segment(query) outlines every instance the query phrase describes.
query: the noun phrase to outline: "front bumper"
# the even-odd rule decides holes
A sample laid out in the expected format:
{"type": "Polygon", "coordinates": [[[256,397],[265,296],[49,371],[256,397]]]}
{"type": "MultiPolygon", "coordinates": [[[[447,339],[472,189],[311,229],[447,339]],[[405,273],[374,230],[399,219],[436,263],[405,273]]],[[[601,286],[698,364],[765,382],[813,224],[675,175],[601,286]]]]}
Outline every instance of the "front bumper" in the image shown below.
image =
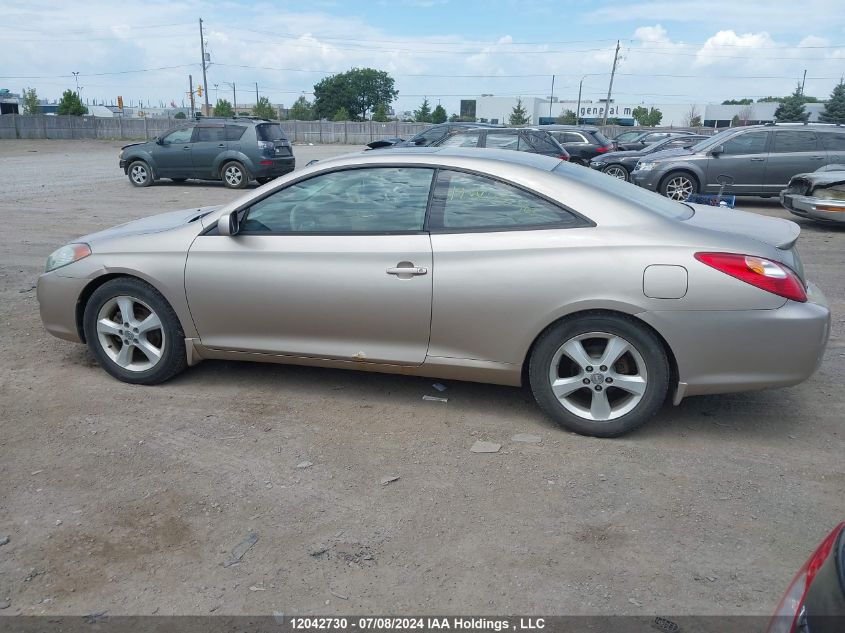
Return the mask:
{"type": "Polygon", "coordinates": [[[83,278],[62,277],[54,271],[42,274],[38,279],[37,288],[37,297],[39,304],[40,315],[45,329],[51,334],[59,338],[75,342],[83,342],[77,327],[77,308],[82,291],[90,280],[83,278]]]}
{"type": "Polygon", "coordinates": [[[125,174],[128,166],[128,162],[124,159],[120,159],[119,161],[119,165],[120,169],[124,171],[125,174]]]}
{"type": "Polygon", "coordinates": [[[782,191],[780,194],[780,199],[781,205],[796,216],[805,217],[821,220],[845,223],[845,201],[822,199],[810,196],[803,196],[782,191]]]}
{"type": "Polygon", "coordinates": [[[605,166],[606,164],[605,162],[590,161],[589,166],[593,169],[601,171],[605,166]]]}
{"type": "Polygon", "coordinates": [[[631,182],[639,186],[653,191],[657,191],[661,179],[663,175],[662,171],[653,169],[651,170],[636,170],[631,171],[631,182]]]}
{"type": "Polygon", "coordinates": [[[795,385],[808,379],[818,368],[822,360],[830,331],[830,313],[825,297],[814,284],[808,284],[808,300],[805,304],[787,300],[782,307],[771,310],[718,311],[656,311],[636,315],[650,325],[664,337],[676,358],[682,395],[716,394],[795,385]]]}

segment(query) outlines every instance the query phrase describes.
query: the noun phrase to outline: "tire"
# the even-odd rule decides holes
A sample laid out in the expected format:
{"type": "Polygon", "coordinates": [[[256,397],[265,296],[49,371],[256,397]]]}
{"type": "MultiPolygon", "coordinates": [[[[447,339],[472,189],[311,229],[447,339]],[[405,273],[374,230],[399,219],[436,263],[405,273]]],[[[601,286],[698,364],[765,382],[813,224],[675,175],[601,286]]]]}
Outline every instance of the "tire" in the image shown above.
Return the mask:
{"type": "Polygon", "coordinates": [[[610,176],[617,178],[626,182],[630,180],[630,175],[627,169],[623,165],[614,163],[606,166],[602,170],[602,172],[610,176]]]}
{"type": "Polygon", "coordinates": [[[186,178],[171,178],[170,180],[175,183],[182,183],[186,181],[188,179],[186,178]]]}
{"type": "Polygon", "coordinates": [[[678,201],[683,201],[687,199],[689,195],[698,193],[699,186],[696,178],[687,172],[671,172],[662,180],[659,188],[661,194],[671,199],[678,201]]]}
{"type": "Polygon", "coordinates": [[[273,180],[275,178],[271,177],[260,177],[255,179],[261,185],[265,184],[273,180]]]}
{"type": "Polygon", "coordinates": [[[237,161],[231,161],[224,164],[221,170],[221,177],[225,186],[234,189],[242,189],[249,183],[249,174],[241,163],[237,161]]]}
{"type": "Polygon", "coordinates": [[[558,322],[547,329],[536,342],[529,360],[529,380],[532,392],[540,408],[560,426],[580,434],[597,437],[614,437],[633,431],[647,422],[659,409],[665,401],[669,386],[669,364],[662,343],[655,334],[626,315],[589,314],[558,322]],[[605,353],[611,353],[610,364],[601,364],[605,353]],[[560,382],[554,389],[552,379],[560,382]]]}
{"type": "Polygon", "coordinates": [[[127,169],[127,175],[132,185],[139,187],[147,187],[151,185],[154,179],[152,171],[148,164],[142,160],[138,160],[131,162],[127,169]]]}
{"type": "Polygon", "coordinates": [[[124,277],[107,282],[94,291],[85,307],[83,322],[84,333],[89,347],[104,370],[119,380],[134,384],[151,385],[165,382],[185,369],[187,364],[183,329],[173,309],[166,300],[154,287],[139,279],[124,277]],[[131,315],[126,316],[124,310],[131,315]]]}

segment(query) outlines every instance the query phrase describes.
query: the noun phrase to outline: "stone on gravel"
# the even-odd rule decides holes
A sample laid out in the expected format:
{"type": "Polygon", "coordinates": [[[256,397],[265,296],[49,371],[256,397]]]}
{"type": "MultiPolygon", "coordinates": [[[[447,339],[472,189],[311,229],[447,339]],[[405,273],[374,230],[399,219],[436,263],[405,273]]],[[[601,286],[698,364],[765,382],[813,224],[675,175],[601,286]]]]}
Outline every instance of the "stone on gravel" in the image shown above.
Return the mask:
{"type": "Polygon", "coordinates": [[[309,461],[306,460],[297,464],[296,467],[298,469],[304,469],[313,466],[313,462],[309,461]]]}
{"type": "Polygon", "coordinates": [[[257,542],[259,538],[257,531],[249,534],[246,538],[233,548],[230,559],[222,563],[222,566],[229,567],[240,562],[243,557],[257,542]]]}
{"type": "Polygon", "coordinates": [[[398,475],[395,475],[391,476],[383,477],[380,482],[382,486],[390,484],[392,482],[396,481],[401,477],[398,475]]]}
{"type": "Polygon", "coordinates": [[[536,435],[524,433],[520,433],[511,437],[512,442],[533,443],[538,443],[542,442],[542,438],[536,435]]]}
{"type": "Polygon", "coordinates": [[[8,600],[0,600],[0,610],[6,609],[10,607],[12,603],[8,600]]]}
{"type": "Polygon", "coordinates": [[[8,536],[3,536],[1,537],[0,538],[0,546],[8,544],[10,541],[10,537],[8,536]]]}
{"type": "Polygon", "coordinates": [[[501,444],[496,443],[487,441],[477,440],[470,449],[471,452],[476,453],[495,453],[499,452],[501,448],[501,444]]]}

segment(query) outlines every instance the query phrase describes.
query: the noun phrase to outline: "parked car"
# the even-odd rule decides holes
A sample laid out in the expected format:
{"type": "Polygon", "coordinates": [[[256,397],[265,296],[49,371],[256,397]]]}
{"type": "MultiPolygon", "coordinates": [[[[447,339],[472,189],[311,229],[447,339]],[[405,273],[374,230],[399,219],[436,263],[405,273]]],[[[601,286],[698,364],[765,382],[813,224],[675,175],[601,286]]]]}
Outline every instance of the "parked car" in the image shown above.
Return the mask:
{"type": "Polygon", "coordinates": [[[620,151],[638,150],[642,149],[651,144],[667,138],[689,135],[693,133],[686,131],[641,131],[636,134],[624,140],[618,137],[615,139],[616,149],[620,151]]]}
{"type": "Polygon", "coordinates": [[[632,139],[641,134],[644,130],[636,129],[634,130],[629,130],[622,132],[611,139],[615,146],[618,150],[618,145],[632,139]]]}
{"type": "Polygon", "coordinates": [[[833,529],[820,544],[794,577],[783,596],[769,624],[768,633],[840,633],[845,630],[845,521],[833,529]]]}
{"type": "Polygon", "coordinates": [[[820,290],[806,278],[794,245],[801,229],[793,222],[743,212],[682,204],[555,158],[525,152],[459,148],[402,148],[388,152],[362,152],[324,161],[264,185],[223,206],[164,213],[82,237],[52,253],[36,290],[45,329],[60,338],[87,343],[102,368],[117,379],[134,384],[159,384],[203,359],[240,359],[358,369],[512,385],[527,380],[541,409],[562,426],[585,435],[616,436],[644,424],[670,396],[676,405],[684,396],[792,385],[807,379],[821,363],[831,316],[820,290]]]}
{"type": "Polygon", "coordinates": [[[548,132],[564,147],[570,155],[570,161],[575,164],[587,166],[592,158],[614,150],[614,143],[606,138],[598,128],[590,126],[560,125],[545,125],[540,128],[548,132]]]}
{"type": "Polygon", "coordinates": [[[119,165],[134,186],[145,187],[164,177],[179,183],[189,179],[222,180],[228,188],[244,188],[252,178],[262,183],[295,170],[295,160],[290,142],[279,124],[261,119],[232,118],[228,119],[209,118],[180,125],[152,141],[130,144],[123,147],[120,156],[119,165]]]}
{"type": "Polygon", "coordinates": [[[550,133],[539,127],[524,127],[520,128],[502,128],[494,129],[480,128],[464,129],[454,132],[437,143],[437,147],[469,147],[514,150],[545,155],[568,161],[570,157],[568,153],[550,133]]]}
{"type": "Polygon", "coordinates": [[[833,125],[795,124],[772,124],[727,129],[688,149],[654,153],[642,158],[632,173],[632,181],[642,187],[656,191],[677,200],[684,200],[694,193],[717,193],[719,188],[718,176],[728,176],[734,180],[728,192],[735,195],[763,196],[768,197],[778,195],[796,174],[813,171],[822,166],[835,163],[845,163],[845,129],[833,125]]]}
{"type": "Polygon", "coordinates": [[[804,173],[794,176],[789,182],[787,188],[780,192],[781,205],[795,215],[822,221],[839,222],[845,222],[845,165],[839,164],[831,164],[811,173],[804,173]]]}
{"type": "Polygon", "coordinates": [[[451,134],[460,130],[477,128],[482,127],[503,127],[499,125],[469,122],[447,122],[449,123],[437,124],[427,128],[407,140],[399,138],[391,137],[378,140],[367,144],[367,147],[371,149],[381,149],[393,147],[416,147],[436,145],[440,141],[451,134]]]}
{"type": "Polygon", "coordinates": [[[689,136],[668,137],[647,146],[641,150],[613,151],[596,156],[589,163],[592,168],[622,180],[630,180],[630,175],[640,158],[659,151],[682,148],[688,148],[709,137],[701,135],[687,135],[689,136]]]}

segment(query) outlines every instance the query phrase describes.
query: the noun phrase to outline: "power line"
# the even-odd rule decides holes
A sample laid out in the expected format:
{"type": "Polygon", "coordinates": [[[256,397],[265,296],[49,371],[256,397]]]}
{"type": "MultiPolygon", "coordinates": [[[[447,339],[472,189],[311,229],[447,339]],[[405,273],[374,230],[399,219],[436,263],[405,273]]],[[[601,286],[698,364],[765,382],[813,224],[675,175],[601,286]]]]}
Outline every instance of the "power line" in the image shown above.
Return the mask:
{"type": "MultiPolygon", "coordinates": [[[[84,77],[109,76],[149,72],[153,72],[165,70],[194,67],[199,64],[182,64],[184,65],[167,66],[163,67],[106,72],[92,73],[80,73],[84,77]]],[[[25,76],[0,76],[0,79],[42,79],[65,78],[71,77],[71,74],[63,74],[59,75],[25,76]]]]}

